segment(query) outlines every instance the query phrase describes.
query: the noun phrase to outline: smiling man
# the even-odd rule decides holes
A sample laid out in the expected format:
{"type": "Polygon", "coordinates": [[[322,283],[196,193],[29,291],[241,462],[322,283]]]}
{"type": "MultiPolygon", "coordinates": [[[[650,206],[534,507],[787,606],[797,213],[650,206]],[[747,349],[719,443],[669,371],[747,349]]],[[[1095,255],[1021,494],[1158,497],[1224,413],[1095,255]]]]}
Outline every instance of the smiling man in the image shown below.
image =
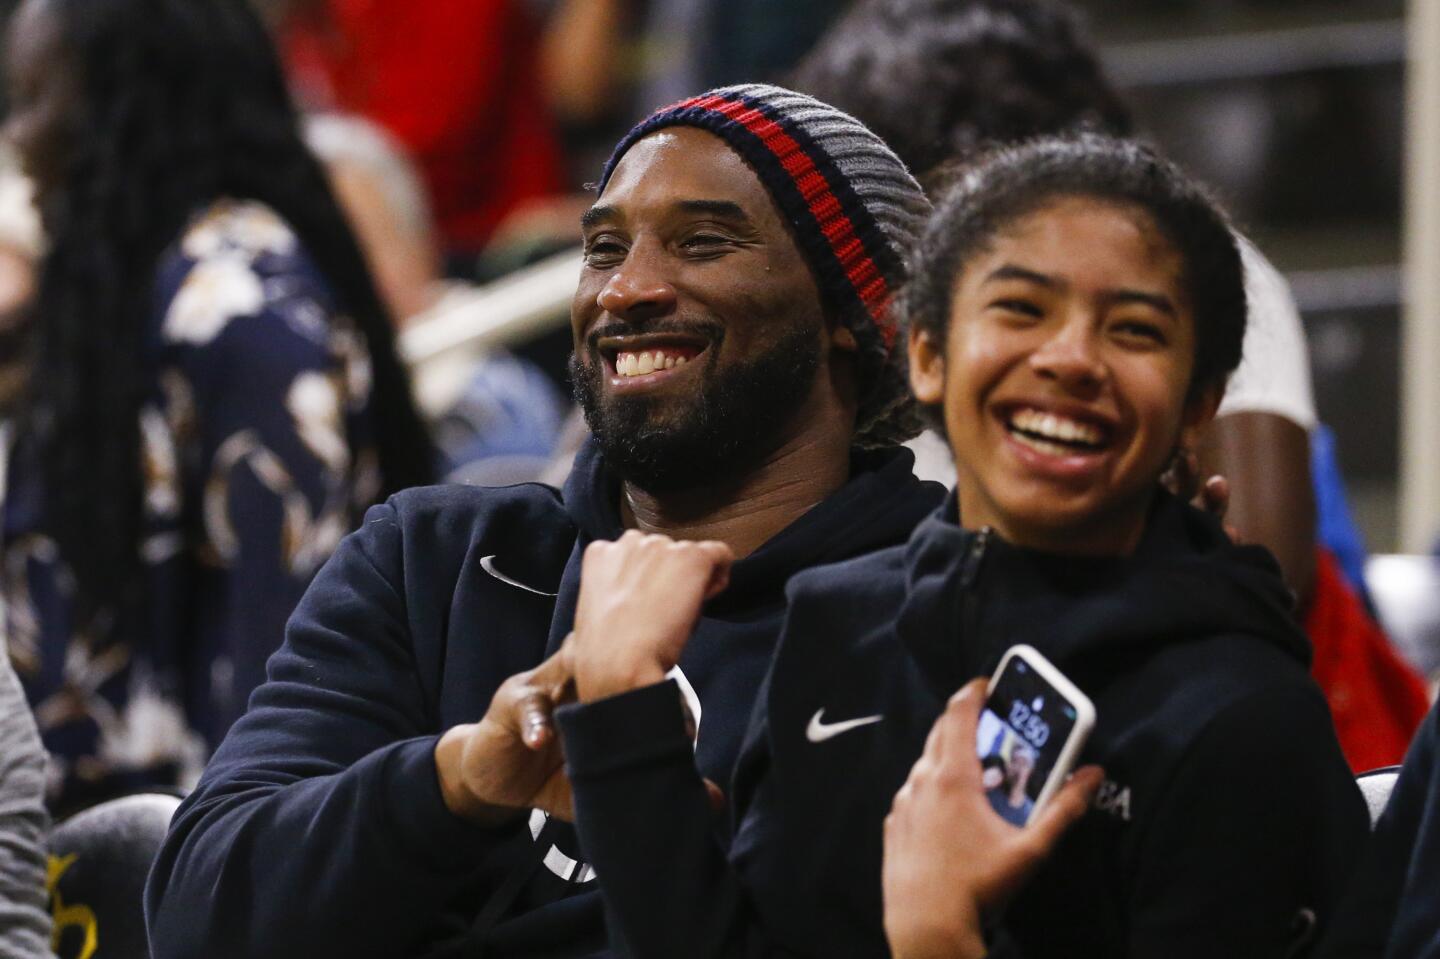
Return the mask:
{"type": "Polygon", "coordinates": [[[632,528],[725,543],[738,558],[725,593],[709,603],[677,671],[695,729],[695,762],[723,790],[780,627],[785,582],[798,571],[902,542],[943,493],[911,477],[911,456],[893,445],[910,434],[913,418],[886,305],[902,277],[902,250],[919,230],[929,206],[901,162],[861,124],[821,103],[776,87],[748,86],[718,90],[654,114],[623,138],[603,173],[596,205],[584,216],[585,258],[572,310],[575,390],[594,434],[563,493],[536,484],[502,489],[438,488],[408,492],[373,510],[322,571],[297,611],[263,685],[178,814],[151,878],[146,905],[156,959],[184,956],[598,956],[607,942],[596,878],[570,827],[539,810],[566,808],[561,755],[542,729],[516,720],[516,703],[560,695],[543,663],[572,629],[583,548],[632,528]]]}

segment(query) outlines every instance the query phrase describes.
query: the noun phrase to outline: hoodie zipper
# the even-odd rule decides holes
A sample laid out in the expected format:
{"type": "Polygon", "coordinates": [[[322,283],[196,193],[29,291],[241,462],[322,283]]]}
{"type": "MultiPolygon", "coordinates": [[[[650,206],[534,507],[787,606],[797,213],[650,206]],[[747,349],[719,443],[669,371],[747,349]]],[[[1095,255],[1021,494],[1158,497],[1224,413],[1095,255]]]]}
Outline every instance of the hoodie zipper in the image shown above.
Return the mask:
{"type": "Polygon", "coordinates": [[[978,575],[981,564],[990,539],[993,533],[993,528],[989,526],[984,526],[975,535],[967,549],[962,568],[960,586],[964,590],[969,591],[978,575]]]}
{"type": "MultiPolygon", "coordinates": [[[[960,603],[959,659],[962,664],[976,659],[977,649],[980,600],[978,590],[974,589],[993,530],[989,525],[978,530],[967,549],[962,564],[959,584],[961,592],[960,603]]],[[[957,677],[957,686],[973,676],[973,667],[962,666],[963,675],[957,677]]]]}

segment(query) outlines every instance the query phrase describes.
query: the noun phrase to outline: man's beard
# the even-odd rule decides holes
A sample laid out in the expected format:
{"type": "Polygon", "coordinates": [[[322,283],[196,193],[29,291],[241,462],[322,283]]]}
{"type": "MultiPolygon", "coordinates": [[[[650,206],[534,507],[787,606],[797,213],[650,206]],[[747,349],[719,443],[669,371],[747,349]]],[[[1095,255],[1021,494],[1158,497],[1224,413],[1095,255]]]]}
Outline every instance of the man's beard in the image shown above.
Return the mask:
{"type": "Polygon", "coordinates": [[[719,372],[713,366],[700,371],[698,390],[688,395],[603,397],[604,362],[582,363],[576,354],[569,359],[573,393],[607,463],[624,479],[652,495],[711,485],[748,471],[780,444],[781,436],[808,397],[821,364],[821,351],[816,330],[797,327],[786,333],[781,341],[759,357],[719,372]]]}

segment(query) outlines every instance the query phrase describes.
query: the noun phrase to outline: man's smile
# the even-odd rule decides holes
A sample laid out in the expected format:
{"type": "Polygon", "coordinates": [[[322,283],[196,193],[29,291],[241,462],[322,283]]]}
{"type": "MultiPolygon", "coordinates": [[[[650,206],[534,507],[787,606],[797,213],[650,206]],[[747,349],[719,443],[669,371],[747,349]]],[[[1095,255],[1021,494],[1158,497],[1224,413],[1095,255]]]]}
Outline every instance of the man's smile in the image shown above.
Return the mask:
{"type": "Polygon", "coordinates": [[[596,348],[602,358],[610,388],[616,392],[627,393],[650,389],[673,380],[682,381],[691,374],[687,368],[695,359],[708,350],[711,344],[701,337],[669,333],[604,337],[596,341],[596,348]]]}

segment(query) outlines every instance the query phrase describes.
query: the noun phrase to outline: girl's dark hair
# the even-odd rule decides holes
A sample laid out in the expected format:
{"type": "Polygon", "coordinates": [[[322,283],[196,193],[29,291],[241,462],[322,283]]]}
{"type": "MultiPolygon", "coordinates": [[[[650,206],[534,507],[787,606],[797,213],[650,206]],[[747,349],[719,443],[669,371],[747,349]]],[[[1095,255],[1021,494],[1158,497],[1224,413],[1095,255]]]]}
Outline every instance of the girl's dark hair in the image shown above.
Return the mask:
{"type": "Polygon", "coordinates": [[[1223,384],[1239,363],[1247,312],[1242,265],[1236,238],[1225,215],[1205,191],[1174,165],[1143,145],[1096,134],[1081,134],[1064,137],[1048,137],[994,150],[958,171],[955,182],[938,207],[914,251],[910,279],[898,306],[904,323],[944,344],[950,318],[955,285],[966,264],[1006,227],[1060,198],[1094,198],[1144,213],[1180,255],[1183,263],[1182,289],[1193,316],[1196,336],[1195,359],[1189,391],[1191,397],[1208,387],[1223,384]]]}
{"type": "Polygon", "coordinates": [[[1130,132],[1131,119],[1123,102],[1108,82],[1071,9],[1047,0],[859,0],[818,43],[790,78],[790,85],[854,115],[884,139],[923,183],[937,166],[988,145],[1083,129],[1122,137],[1130,132]]]}
{"type": "Polygon", "coordinates": [[[59,169],[45,171],[54,188],[41,192],[41,212],[52,246],[39,271],[30,421],[40,448],[49,530],[74,573],[82,616],[131,597],[138,581],[142,507],[139,411],[153,371],[146,371],[145,346],[158,259],[198,211],[222,196],[259,201],[273,209],[296,233],[365,339],[374,371],[372,405],[384,491],[432,481],[432,451],[394,345],[392,327],[356,241],[319,165],[303,144],[294,108],[269,37],[246,0],[49,0],[44,15],[55,19],[62,61],[53,70],[73,72],[77,96],[59,169]]]}

